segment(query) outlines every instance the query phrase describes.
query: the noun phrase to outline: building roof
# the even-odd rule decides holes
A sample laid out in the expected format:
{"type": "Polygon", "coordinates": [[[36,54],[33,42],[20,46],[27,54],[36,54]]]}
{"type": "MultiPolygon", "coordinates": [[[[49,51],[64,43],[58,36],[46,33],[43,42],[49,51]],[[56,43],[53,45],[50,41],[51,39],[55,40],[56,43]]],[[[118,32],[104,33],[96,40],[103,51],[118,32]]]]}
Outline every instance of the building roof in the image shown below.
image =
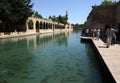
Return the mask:
{"type": "Polygon", "coordinates": [[[96,6],[97,5],[93,6],[92,5],[92,10],[89,14],[87,18],[88,20],[89,18],[92,14],[93,14],[95,10],[102,9],[106,8],[115,7],[119,5],[120,5],[120,1],[118,2],[117,3],[113,5],[109,5],[101,6],[102,5],[96,6]]]}

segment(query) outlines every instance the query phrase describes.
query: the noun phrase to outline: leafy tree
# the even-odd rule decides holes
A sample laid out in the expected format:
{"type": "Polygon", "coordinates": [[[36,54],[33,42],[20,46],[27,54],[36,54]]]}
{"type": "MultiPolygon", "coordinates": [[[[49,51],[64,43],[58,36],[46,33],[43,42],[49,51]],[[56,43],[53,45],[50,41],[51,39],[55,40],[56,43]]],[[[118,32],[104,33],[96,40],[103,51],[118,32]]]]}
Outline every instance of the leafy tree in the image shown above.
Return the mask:
{"type": "Polygon", "coordinates": [[[50,17],[49,15],[49,19],[52,19],[51,15],[50,17]]]}
{"type": "Polygon", "coordinates": [[[112,5],[118,3],[116,1],[112,2],[111,0],[105,0],[101,2],[103,3],[99,4],[103,6],[108,5],[112,5]]]}
{"type": "Polygon", "coordinates": [[[0,20],[2,20],[2,31],[4,32],[6,32],[4,31],[9,32],[13,31],[17,29],[17,30],[21,30],[23,28],[19,28],[21,27],[19,26],[24,26],[28,17],[32,15],[33,11],[32,13],[32,8],[33,4],[31,4],[31,0],[0,0],[0,20]],[[18,28],[17,28],[18,26],[20,27],[18,28]]]}
{"type": "Polygon", "coordinates": [[[62,16],[62,18],[61,23],[66,24],[67,24],[67,22],[68,18],[66,16],[62,16]]]}
{"type": "Polygon", "coordinates": [[[82,24],[77,23],[75,24],[70,24],[75,28],[87,28],[87,23],[86,25],[87,22],[86,21],[82,24]]]}
{"type": "Polygon", "coordinates": [[[55,14],[52,18],[53,21],[56,21],[56,17],[55,14]]]}
{"type": "Polygon", "coordinates": [[[60,14],[57,18],[54,14],[53,16],[49,16],[49,19],[53,19],[52,20],[57,22],[60,23],[66,24],[67,23],[67,19],[69,19],[65,16],[61,16],[60,14]]]}
{"type": "Polygon", "coordinates": [[[43,18],[41,14],[40,15],[37,11],[32,15],[35,17],[39,18],[43,18]]]}
{"type": "Polygon", "coordinates": [[[29,29],[33,29],[33,21],[31,20],[29,20],[28,25],[29,29]]]}

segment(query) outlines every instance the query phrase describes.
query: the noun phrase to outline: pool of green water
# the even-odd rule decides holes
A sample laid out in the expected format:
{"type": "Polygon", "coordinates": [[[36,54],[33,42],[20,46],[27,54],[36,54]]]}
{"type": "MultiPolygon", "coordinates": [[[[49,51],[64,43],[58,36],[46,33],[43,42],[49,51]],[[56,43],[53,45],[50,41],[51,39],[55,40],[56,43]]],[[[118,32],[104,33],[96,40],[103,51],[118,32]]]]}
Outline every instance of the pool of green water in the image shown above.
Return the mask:
{"type": "Polygon", "coordinates": [[[36,35],[23,37],[4,39],[0,39],[0,83],[105,83],[106,81],[105,76],[104,74],[98,58],[96,57],[97,55],[94,51],[90,43],[84,43],[80,42],[80,37],[81,33],[82,32],[79,31],[75,32],[69,32],[53,33],[36,35]]]}

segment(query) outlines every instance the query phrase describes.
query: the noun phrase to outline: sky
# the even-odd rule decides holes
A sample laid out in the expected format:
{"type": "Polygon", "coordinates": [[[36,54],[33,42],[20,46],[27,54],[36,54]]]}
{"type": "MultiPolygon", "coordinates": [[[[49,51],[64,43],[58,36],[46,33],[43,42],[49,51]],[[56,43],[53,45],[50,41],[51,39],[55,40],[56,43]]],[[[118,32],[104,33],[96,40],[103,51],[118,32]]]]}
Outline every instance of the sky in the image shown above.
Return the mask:
{"type": "MultiPolygon", "coordinates": [[[[63,17],[66,13],[67,10],[68,12],[68,22],[75,24],[77,23],[79,24],[83,24],[86,20],[88,16],[92,9],[92,6],[96,5],[100,5],[100,3],[104,0],[31,0],[32,2],[33,4],[34,2],[33,9],[34,11],[38,11],[38,13],[42,15],[44,18],[48,18],[49,16],[53,16],[53,15],[57,16],[62,15],[63,17]]],[[[110,0],[113,1],[117,1],[117,2],[120,0],[110,0]]]]}

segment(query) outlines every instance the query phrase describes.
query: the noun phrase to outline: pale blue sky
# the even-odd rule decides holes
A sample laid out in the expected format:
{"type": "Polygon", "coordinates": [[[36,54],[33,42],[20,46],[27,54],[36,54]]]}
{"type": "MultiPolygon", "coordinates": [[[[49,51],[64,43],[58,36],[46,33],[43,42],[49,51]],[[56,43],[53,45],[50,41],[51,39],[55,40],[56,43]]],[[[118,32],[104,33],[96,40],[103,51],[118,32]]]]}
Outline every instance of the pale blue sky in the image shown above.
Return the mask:
{"type": "MultiPolygon", "coordinates": [[[[101,0],[31,0],[32,2],[33,4],[34,2],[33,10],[38,11],[44,18],[48,18],[51,14],[51,16],[55,15],[56,16],[63,15],[61,16],[65,15],[67,9],[68,13],[68,15],[69,19],[67,20],[71,23],[75,23],[74,24],[78,23],[81,24],[85,22],[87,17],[92,9],[91,5],[92,6],[96,4],[97,5],[98,5],[103,1],[101,0]]],[[[111,0],[114,1],[120,1],[118,0],[111,0]]]]}

